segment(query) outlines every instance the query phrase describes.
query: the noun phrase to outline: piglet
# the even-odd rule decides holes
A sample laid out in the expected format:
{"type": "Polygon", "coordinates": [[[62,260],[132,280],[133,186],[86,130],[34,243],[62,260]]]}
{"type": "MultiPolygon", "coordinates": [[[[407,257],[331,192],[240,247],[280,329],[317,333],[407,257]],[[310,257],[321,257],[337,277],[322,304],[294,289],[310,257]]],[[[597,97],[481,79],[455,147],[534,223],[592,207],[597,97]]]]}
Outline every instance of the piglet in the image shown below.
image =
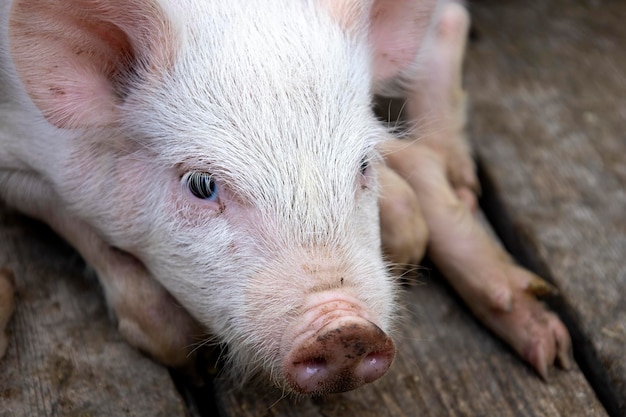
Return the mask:
{"type": "MultiPolygon", "coordinates": [[[[391,333],[397,309],[397,290],[382,254],[378,197],[383,194],[389,205],[380,207],[386,230],[396,230],[397,201],[408,201],[417,209],[404,211],[412,226],[408,229],[409,261],[422,256],[432,220],[418,185],[411,182],[410,160],[395,161],[394,141],[372,112],[371,99],[374,93],[393,94],[419,75],[427,38],[434,36],[442,16],[451,15],[462,28],[468,17],[459,4],[434,1],[233,0],[224,2],[193,0],[1,0],[0,20],[0,195],[9,205],[45,222],[72,244],[96,271],[122,334],[130,343],[168,366],[183,366],[193,358],[192,347],[204,338],[227,345],[231,375],[241,381],[259,373],[287,392],[316,395],[353,389],[381,377],[393,362],[395,348],[391,333]]],[[[439,155],[454,155],[453,163],[435,168],[449,174],[443,184],[471,195],[476,185],[470,153],[455,138],[439,149],[439,155]]],[[[399,254],[392,237],[385,237],[385,248],[399,254]]]]}

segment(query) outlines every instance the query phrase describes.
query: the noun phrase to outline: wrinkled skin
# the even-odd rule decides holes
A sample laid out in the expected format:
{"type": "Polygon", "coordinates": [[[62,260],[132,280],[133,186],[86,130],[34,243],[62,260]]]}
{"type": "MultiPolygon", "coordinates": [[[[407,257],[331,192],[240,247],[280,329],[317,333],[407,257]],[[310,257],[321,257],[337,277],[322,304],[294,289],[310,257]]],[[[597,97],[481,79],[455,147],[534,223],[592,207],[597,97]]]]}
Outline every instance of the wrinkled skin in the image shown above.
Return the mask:
{"type": "MultiPolygon", "coordinates": [[[[56,51],[41,59],[55,60],[60,52],[75,60],[61,71],[61,87],[48,88],[48,71],[39,71],[39,54],[15,54],[17,72],[32,102],[24,107],[37,115],[14,129],[43,129],[32,137],[58,135],[56,143],[44,143],[18,163],[0,152],[0,190],[3,198],[27,214],[44,220],[74,246],[98,274],[122,335],[133,345],[170,367],[192,368],[196,358],[193,349],[210,332],[229,347],[237,378],[261,370],[284,390],[310,395],[350,390],[381,376],[391,364],[396,349],[388,332],[394,313],[395,291],[380,254],[380,240],[389,261],[396,265],[415,264],[427,253],[479,318],[543,375],[555,360],[568,367],[570,338],[561,322],[534,298],[533,291],[547,286],[537,277],[513,264],[510,258],[482,228],[475,215],[478,184],[468,144],[464,138],[465,110],[460,74],[468,22],[467,12],[456,3],[445,2],[423,47],[384,48],[407,39],[421,39],[429,25],[403,32],[414,20],[402,16],[412,2],[373,2],[372,14],[354,13],[342,3],[323,3],[344,32],[357,32],[371,18],[374,75],[351,69],[366,67],[370,61],[358,53],[342,68],[345,54],[338,49],[336,58],[326,58],[333,50],[314,50],[319,79],[304,71],[291,74],[300,85],[327,86],[310,96],[265,94],[282,83],[272,84],[276,67],[235,94],[218,90],[232,72],[258,63],[241,54],[205,79],[202,72],[212,60],[196,53],[181,59],[175,41],[205,35],[207,44],[224,42],[203,34],[205,23],[180,36],[157,8],[142,14],[112,0],[109,8],[97,9],[95,23],[76,29],[85,32],[69,41],[87,41],[91,55],[62,44],[43,45],[41,52],[56,51]],[[364,141],[379,132],[365,105],[370,74],[375,92],[393,94],[383,86],[392,78],[401,79],[407,98],[407,116],[412,121],[429,120],[402,140],[364,141]],[[215,175],[219,198],[199,200],[185,179],[203,169],[215,175]],[[324,112],[301,111],[326,102],[328,114],[345,116],[349,123],[325,126],[324,112]],[[290,121],[297,120],[302,149],[280,146],[293,140],[290,121]],[[110,36],[91,29],[108,19],[119,23],[110,36]],[[152,59],[128,71],[128,54],[152,59]],[[175,78],[162,85],[160,75],[179,71],[194,81],[175,78]],[[343,104],[329,92],[347,89],[355,93],[343,104]],[[96,98],[85,100],[84,90],[71,91],[76,80],[96,98]],[[240,148],[239,138],[261,138],[258,150],[253,140],[240,148]],[[214,89],[205,97],[195,93],[205,84],[214,89]],[[221,129],[216,133],[202,124],[207,118],[221,129]],[[410,62],[419,50],[422,63],[414,68],[410,62]],[[95,136],[91,143],[80,137],[81,129],[95,136]],[[261,89],[259,103],[248,89],[261,89]],[[37,159],[44,155],[52,161],[45,166],[37,159]],[[385,32],[384,27],[399,27],[398,33],[385,32]],[[233,119],[206,111],[215,108],[233,119]],[[120,126],[134,135],[117,135],[120,126]],[[328,139],[340,130],[342,141],[328,139]],[[36,165],[35,175],[20,176],[36,165]],[[85,71],[63,78],[77,67],[85,71]],[[337,73],[345,77],[344,84],[336,83],[337,73]],[[374,145],[385,161],[375,158],[374,145]],[[222,83],[209,84],[221,75],[222,83]],[[41,115],[52,127],[44,127],[41,115]]],[[[39,26],[30,28],[32,5],[24,0],[12,20],[13,45],[30,46],[39,35],[39,26]]],[[[17,149],[11,131],[0,139],[17,149]]],[[[1,311],[0,330],[4,327],[11,311],[1,311]]],[[[423,1],[419,6],[430,11],[436,1],[423,1]]],[[[11,299],[12,287],[6,284],[0,291],[11,299]]],[[[145,6],[144,0],[132,0],[135,7],[145,6]]]]}

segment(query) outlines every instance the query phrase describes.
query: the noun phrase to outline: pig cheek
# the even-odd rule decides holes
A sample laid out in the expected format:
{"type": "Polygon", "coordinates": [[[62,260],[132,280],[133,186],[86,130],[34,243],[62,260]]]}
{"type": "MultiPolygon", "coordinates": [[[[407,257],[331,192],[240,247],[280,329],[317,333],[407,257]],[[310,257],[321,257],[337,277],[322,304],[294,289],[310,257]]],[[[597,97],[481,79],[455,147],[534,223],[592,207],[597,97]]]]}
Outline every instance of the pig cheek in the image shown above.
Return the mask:
{"type": "Polygon", "coordinates": [[[233,307],[242,305],[243,283],[263,257],[255,248],[254,239],[254,226],[238,215],[238,205],[230,197],[228,192],[220,193],[221,203],[215,204],[207,204],[179,189],[178,193],[164,202],[163,217],[170,220],[161,226],[162,233],[157,242],[153,243],[147,256],[151,269],[197,319],[217,332],[228,332],[229,323],[242,321],[240,309],[233,307]]]}

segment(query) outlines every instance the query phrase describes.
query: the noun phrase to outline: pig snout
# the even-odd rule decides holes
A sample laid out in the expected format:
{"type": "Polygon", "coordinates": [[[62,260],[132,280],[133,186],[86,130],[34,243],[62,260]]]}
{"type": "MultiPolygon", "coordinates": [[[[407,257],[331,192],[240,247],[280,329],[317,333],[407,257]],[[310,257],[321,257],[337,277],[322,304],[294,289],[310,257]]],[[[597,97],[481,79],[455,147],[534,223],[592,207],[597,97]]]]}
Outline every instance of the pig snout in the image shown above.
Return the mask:
{"type": "MultiPolygon", "coordinates": [[[[303,394],[318,395],[348,391],[373,381],[384,375],[391,365],[395,355],[395,346],[392,340],[380,327],[356,312],[351,305],[344,306],[339,302],[332,302],[316,307],[317,316],[297,338],[286,358],[284,363],[286,379],[293,390],[303,394]]],[[[311,310],[306,316],[316,315],[311,310]]]]}

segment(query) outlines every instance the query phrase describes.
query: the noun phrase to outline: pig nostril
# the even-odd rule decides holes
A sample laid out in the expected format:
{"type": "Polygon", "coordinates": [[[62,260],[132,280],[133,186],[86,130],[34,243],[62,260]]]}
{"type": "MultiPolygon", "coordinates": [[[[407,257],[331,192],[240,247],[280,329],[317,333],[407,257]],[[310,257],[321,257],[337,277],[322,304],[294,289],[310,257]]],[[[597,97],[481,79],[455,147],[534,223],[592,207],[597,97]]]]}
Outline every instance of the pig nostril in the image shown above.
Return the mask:
{"type": "Polygon", "coordinates": [[[389,351],[376,351],[368,354],[359,364],[355,369],[355,373],[363,378],[366,383],[376,380],[386,372],[390,366],[395,352],[389,351]]]}
{"type": "Polygon", "coordinates": [[[381,361],[380,354],[377,352],[373,353],[369,353],[371,354],[367,355],[364,361],[366,363],[371,366],[375,366],[381,361]]]}
{"type": "Polygon", "coordinates": [[[376,365],[382,362],[386,363],[389,359],[390,355],[390,351],[377,351],[375,352],[369,353],[365,359],[370,365],[376,365]]]}
{"type": "Polygon", "coordinates": [[[293,363],[303,369],[306,374],[310,376],[310,375],[314,375],[326,369],[327,367],[327,361],[323,358],[315,358],[311,359],[297,363],[293,363]]]}

